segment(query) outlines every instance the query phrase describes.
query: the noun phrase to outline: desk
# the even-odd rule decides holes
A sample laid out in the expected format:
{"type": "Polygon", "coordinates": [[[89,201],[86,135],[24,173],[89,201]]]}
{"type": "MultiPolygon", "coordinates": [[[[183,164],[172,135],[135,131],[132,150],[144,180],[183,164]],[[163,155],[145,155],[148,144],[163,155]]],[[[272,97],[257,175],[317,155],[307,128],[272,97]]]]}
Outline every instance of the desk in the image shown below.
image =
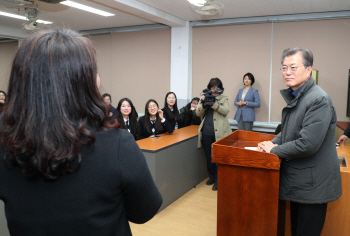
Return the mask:
{"type": "Polygon", "coordinates": [[[163,198],[163,203],[160,209],[161,210],[179,198],[206,178],[207,178],[207,171],[204,150],[197,148],[198,132],[199,125],[194,125],[176,130],[171,134],[166,133],[159,135],[163,138],[148,138],[136,141],[137,142],[145,157],[153,178],[163,198]]]}
{"type": "MultiPolygon", "coordinates": [[[[350,235],[350,180],[350,166],[349,168],[350,160],[350,145],[341,145],[337,150],[338,156],[344,156],[347,158],[348,166],[347,168],[343,167],[340,168],[341,173],[342,189],[342,196],[337,200],[333,202],[328,203],[325,223],[322,231],[321,236],[346,236],[350,235]]],[[[286,227],[285,236],[291,236],[290,219],[290,207],[287,203],[286,214],[286,227]]]]}

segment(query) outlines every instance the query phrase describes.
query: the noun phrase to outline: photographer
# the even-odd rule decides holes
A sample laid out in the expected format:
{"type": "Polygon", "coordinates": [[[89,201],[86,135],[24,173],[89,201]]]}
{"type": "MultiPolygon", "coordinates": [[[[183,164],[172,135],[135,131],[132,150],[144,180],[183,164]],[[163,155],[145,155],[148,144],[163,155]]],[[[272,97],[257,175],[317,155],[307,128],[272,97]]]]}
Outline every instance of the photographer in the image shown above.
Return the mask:
{"type": "Polygon", "coordinates": [[[214,184],[212,190],[217,190],[217,165],[211,162],[212,143],[226,136],[232,132],[232,131],[227,118],[227,114],[229,113],[229,105],[227,96],[222,95],[224,89],[221,80],[218,78],[212,78],[207,86],[208,90],[204,90],[205,94],[202,98],[197,107],[196,112],[197,116],[201,117],[202,121],[199,128],[198,137],[198,149],[203,145],[204,150],[206,155],[207,163],[207,167],[209,179],[206,183],[208,185],[214,184]]]}

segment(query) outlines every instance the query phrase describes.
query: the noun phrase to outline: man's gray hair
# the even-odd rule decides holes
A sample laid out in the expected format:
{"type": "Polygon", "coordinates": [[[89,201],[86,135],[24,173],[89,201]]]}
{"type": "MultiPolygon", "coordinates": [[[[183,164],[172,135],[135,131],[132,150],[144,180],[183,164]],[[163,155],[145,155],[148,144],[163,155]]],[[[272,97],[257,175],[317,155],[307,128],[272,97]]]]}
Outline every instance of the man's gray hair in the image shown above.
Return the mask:
{"type": "Polygon", "coordinates": [[[313,55],[311,51],[310,50],[299,47],[295,47],[293,48],[289,48],[284,50],[283,53],[281,61],[282,66],[285,58],[296,54],[300,52],[301,52],[303,59],[303,63],[305,67],[306,68],[310,66],[313,66],[313,55]]]}

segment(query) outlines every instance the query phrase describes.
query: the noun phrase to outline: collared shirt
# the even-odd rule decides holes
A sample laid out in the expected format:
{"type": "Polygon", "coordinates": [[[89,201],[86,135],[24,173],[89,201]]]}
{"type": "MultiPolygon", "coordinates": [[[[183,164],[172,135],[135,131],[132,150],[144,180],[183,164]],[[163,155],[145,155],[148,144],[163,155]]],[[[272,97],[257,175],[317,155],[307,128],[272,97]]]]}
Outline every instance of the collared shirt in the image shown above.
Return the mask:
{"type": "Polygon", "coordinates": [[[294,100],[297,95],[301,89],[304,85],[302,85],[302,86],[298,88],[298,89],[294,91],[290,88],[289,91],[289,97],[292,99],[290,100],[294,100]]]}
{"type": "Polygon", "coordinates": [[[125,124],[126,122],[127,121],[130,119],[125,119],[123,116],[124,122],[125,124]]]}
{"type": "MultiPolygon", "coordinates": [[[[154,124],[156,122],[156,118],[154,119],[152,119],[150,118],[151,123],[154,124]]],[[[161,121],[161,123],[164,123],[165,122],[165,118],[164,117],[161,121]]]]}
{"type": "Polygon", "coordinates": [[[123,117],[125,125],[128,131],[131,132],[130,127],[129,119],[126,119],[123,117]]]}

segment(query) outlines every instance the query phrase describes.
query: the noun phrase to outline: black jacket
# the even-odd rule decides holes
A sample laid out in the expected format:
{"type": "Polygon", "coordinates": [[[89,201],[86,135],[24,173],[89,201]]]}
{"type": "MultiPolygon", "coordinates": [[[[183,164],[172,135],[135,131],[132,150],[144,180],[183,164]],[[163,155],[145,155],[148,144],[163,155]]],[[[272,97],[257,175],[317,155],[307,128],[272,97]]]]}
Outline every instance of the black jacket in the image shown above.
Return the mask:
{"type": "MultiPolygon", "coordinates": [[[[138,119],[139,130],[139,139],[143,139],[151,136],[152,134],[152,132],[148,132],[146,129],[146,125],[147,125],[151,126],[151,129],[156,127],[153,126],[152,125],[150,120],[146,121],[144,116],[143,116],[138,119]],[[147,122],[146,124],[144,123],[147,122]]],[[[167,120],[166,119],[164,123],[162,123],[162,130],[155,130],[155,134],[159,134],[167,132],[171,134],[171,132],[172,134],[174,129],[173,128],[167,120]]]]}
{"type": "Polygon", "coordinates": [[[194,110],[190,111],[187,106],[185,106],[180,109],[180,113],[182,120],[182,122],[185,128],[186,127],[192,125],[200,125],[201,121],[201,118],[196,115],[196,110],[194,110]]]}
{"type": "Polygon", "coordinates": [[[125,130],[120,129],[116,130],[95,132],[96,140],[94,147],[84,145],[81,149],[82,161],[80,169],[75,173],[69,174],[51,182],[38,179],[30,181],[24,178],[19,167],[10,169],[4,166],[4,151],[0,149],[0,198],[5,204],[8,225],[11,235],[17,236],[94,236],[98,235],[119,236],[132,236],[128,221],[143,223],[151,219],[158,211],[162,203],[162,198],[154,182],[147,165],[146,160],[131,134],[125,130]]]}
{"type": "MultiPolygon", "coordinates": [[[[183,123],[181,119],[177,121],[174,119],[176,118],[172,118],[168,117],[167,113],[164,110],[164,108],[160,110],[164,111],[163,112],[164,117],[170,124],[173,128],[174,130],[175,128],[176,122],[178,123],[178,128],[182,128],[184,127],[183,123]]],[[[174,112],[173,113],[174,115],[174,112]]]]}

